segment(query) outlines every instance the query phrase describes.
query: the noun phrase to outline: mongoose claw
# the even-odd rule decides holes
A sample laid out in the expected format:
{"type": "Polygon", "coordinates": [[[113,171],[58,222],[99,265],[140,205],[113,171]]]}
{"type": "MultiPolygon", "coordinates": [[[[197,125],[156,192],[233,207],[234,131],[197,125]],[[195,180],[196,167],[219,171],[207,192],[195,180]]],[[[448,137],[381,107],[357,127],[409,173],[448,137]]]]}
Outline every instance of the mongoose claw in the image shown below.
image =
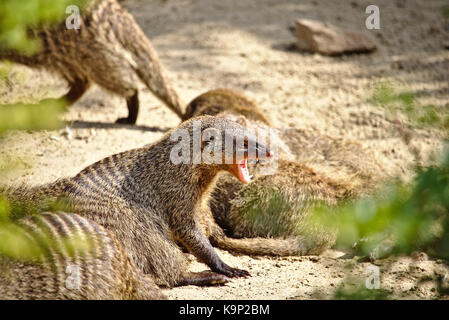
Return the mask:
{"type": "Polygon", "coordinates": [[[225,264],[223,264],[223,270],[220,270],[219,272],[229,277],[235,278],[240,277],[247,277],[251,276],[249,272],[248,271],[235,268],[233,268],[225,264]]]}
{"type": "Polygon", "coordinates": [[[233,268],[233,272],[236,276],[237,277],[250,277],[251,275],[248,271],[240,269],[233,268]]]}

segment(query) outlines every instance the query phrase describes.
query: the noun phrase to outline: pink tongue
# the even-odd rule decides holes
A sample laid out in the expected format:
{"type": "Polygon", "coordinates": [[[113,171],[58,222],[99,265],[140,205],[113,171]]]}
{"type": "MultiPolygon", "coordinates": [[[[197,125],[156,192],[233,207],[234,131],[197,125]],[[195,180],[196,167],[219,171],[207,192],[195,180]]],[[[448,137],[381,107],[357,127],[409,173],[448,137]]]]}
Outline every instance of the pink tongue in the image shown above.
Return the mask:
{"type": "Polygon", "coordinates": [[[247,160],[245,159],[243,164],[239,164],[238,166],[238,170],[239,178],[243,183],[249,183],[250,181],[249,172],[248,174],[247,167],[247,160]]]}

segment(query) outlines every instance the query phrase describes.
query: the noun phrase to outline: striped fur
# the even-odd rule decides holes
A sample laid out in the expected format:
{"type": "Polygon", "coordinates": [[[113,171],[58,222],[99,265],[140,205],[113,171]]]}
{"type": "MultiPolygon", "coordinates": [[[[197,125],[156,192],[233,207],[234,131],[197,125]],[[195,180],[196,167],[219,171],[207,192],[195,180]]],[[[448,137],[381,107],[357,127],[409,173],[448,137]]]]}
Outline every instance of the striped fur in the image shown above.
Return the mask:
{"type": "MultiPolygon", "coordinates": [[[[68,203],[70,211],[86,217],[104,227],[115,235],[137,267],[145,273],[151,274],[158,285],[171,286],[189,283],[186,272],[187,260],[177,243],[181,243],[200,261],[206,263],[214,272],[230,277],[248,275],[245,271],[233,268],[225,264],[218,256],[205,235],[199,220],[201,210],[207,210],[208,196],[216,181],[216,177],[220,172],[232,170],[228,164],[174,164],[169,157],[171,151],[178,141],[171,141],[170,137],[173,130],[186,130],[191,138],[193,134],[192,120],[184,123],[167,133],[157,142],[151,145],[110,156],[87,167],[74,177],[60,180],[50,184],[32,189],[23,188],[8,191],[8,196],[19,201],[37,203],[45,199],[65,199],[68,203]]],[[[218,117],[205,116],[193,119],[201,123],[202,131],[212,127],[223,134],[241,138],[246,135],[245,129],[236,122],[218,117]]],[[[227,277],[218,277],[219,282],[227,277]]]]}
{"type": "Polygon", "coordinates": [[[119,122],[135,123],[139,107],[138,96],[138,84],[140,80],[163,102],[182,119],[184,105],[169,82],[156,52],[149,41],[132,16],[115,0],[91,0],[86,8],[81,9],[82,16],[80,29],[66,29],[65,22],[57,26],[41,28],[32,30],[34,37],[41,40],[41,48],[39,52],[30,56],[26,56],[18,52],[0,50],[0,59],[7,59],[33,67],[42,67],[59,74],[66,79],[71,88],[66,97],[72,103],[82,96],[91,84],[95,83],[111,92],[126,98],[130,115],[119,122]]]}
{"type": "Polygon", "coordinates": [[[15,222],[23,233],[25,238],[40,249],[41,253],[31,261],[23,261],[0,255],[0,299],[164,299],[163,295],[152,279],[139,271],[129,259],[114,236],[102,227],[90,220],[75,214],[61,212],[53,213],[47,212],[39,214],[27,216],[15,222]]]}

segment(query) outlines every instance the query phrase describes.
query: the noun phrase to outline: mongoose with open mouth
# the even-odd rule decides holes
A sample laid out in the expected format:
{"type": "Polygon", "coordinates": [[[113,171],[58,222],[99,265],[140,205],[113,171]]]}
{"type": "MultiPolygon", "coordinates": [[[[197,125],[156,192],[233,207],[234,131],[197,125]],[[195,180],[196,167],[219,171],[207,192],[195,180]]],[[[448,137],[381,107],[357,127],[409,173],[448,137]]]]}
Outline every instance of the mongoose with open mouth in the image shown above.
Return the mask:
{"type": "Polygon", "coordinates": [[[25,249],[32,253],[26,257],[14,257],[0,254],[0,299],[156,299],[166,298],[150,276],[145,275],[134,266],[113,234],[94,222],[86,218],[75,214],[62,212],[46,212],[30,215],[8,224],[8,232],[14,232],[14,236],[25,243],[25,249]]]}
{"type": "MultiPolygon", "coordinates": [[[[373,158],[364,152],[358,144],[322,136],[314,132],[297,129],[280,129],[277,143],[282,144],[284,152],[279,152],[278,168],[274,174],[266,176],[260,175],[255,171],[256,178],[248,185],[239,184],[231,175],[223,175],[218,179],[216,187],[211,195],[210,204],[213,216],[208,216],[205,211],[204,223],[211,236],[211,242],[218,247],[234,252],[252,255],[293,255],[318,254],[333,245],[336,237],[335,231],[312,222],[310,216],[312,207],[316,205],[331,206],[371,189],[373,184],[371,179],[375,172],[380,170],[373,158]],[[235,239],[235,237],[256,238],[258,239],[235,239]]],[[[254,102],[237,92],[225,89],[217,89],[206,92],[194,99],[186,108],[186,116],[194,117],[206,114],[222,116],[230,119],[245,116],[240,122],[247,128],[270,130],[270,122],[254,102]]]]}
{"type": "Polygon", "coordinates": [[[218,174],[227,171],[237,178],[240,182],[247,183],[251,180],[248,170],[248,159],[268,159],[273,155],[238,123],[221,117],[203,116],[185,122],[168,132],[158,141],[148,146],[113,155],[87,167],[74,177],[63,179],[51,184],[29,189],[23,188],[8,191],[8,196],[17,200],[35,202],[46,197],[65,199],[68,203],[71,212],[77,213],[101,225],[114,234],[137,267],[145,273],[153,275],[157,284],[168,286],[187,284],[207,284],[228,281],[227,277],[249,276],[248,272],[230,267],[221,260],[210,243],[199,220],[204,211],[210,211],[208,203],[209,194],[214,187],[218,174]],[[212,271],[198,274],[186,273],[186,259],[177,242],[181,244],[200,261],[208,265],[212,271]],[[180,154],[182,162],[178,162],[180,154]],[[213,154],[214,158],[207,156],[213,154]]]}
{"type": "Polygon", "coordinates": [[[0,49],[0,60],[4,59],[34,67],[45,68],[59,74],[68,82],[70,89],[65,98],[70,103],[74,103],[84,94],[91,84],[95,83],[113,93],[120,95],[126,99],[128,110],[128,117],[117,119],[118,123],[134,124],[137,119],[139,109],[138,84],[141,80],[147,87],[152,92],[175,113],[182,119],[184,105],[167,78],[157,54],[152,45],[134,19],[116,0],[89,0],[84,8],[80,8],[81,16],[79,29],[67,29],[65,22],[52,26],[36,28],[31,30],[33,37],[40,40],[40,48],[37,53],[26,55],[20,52],[10,50],[6,51],[0,49]]]}

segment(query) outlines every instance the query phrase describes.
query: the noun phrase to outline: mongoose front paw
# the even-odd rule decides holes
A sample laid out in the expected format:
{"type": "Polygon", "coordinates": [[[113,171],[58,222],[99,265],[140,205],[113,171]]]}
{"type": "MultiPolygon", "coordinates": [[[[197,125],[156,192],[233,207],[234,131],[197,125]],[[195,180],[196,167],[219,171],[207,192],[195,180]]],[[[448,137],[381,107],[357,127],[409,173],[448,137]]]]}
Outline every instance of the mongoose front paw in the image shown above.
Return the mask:
{"type": "Polygon", "coordinates": [[[219,270],[216,271],[218,272],[225,275],[229,277],[235,278],[240,277],[247,277],[251,276],[249,272],[248,271],[235,268],[233,268],[223,263],[222,268],[219,270]]]}

